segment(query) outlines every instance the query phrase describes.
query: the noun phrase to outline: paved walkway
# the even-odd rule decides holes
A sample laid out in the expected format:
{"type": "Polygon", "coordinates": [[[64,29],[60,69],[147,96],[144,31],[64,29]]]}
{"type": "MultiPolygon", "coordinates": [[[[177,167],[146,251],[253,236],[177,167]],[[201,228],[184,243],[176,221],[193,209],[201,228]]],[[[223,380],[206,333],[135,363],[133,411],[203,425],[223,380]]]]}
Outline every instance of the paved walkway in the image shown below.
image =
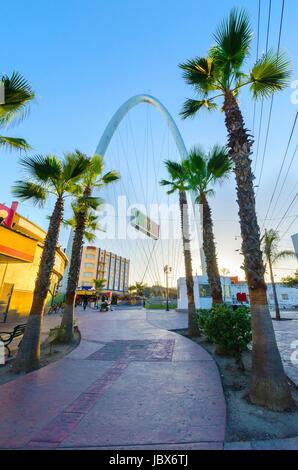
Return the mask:
{"type": "MultiPolygon", "coordinates": [[[[273,321],[273,324],[279,349],[281,354],[285,370],[289,378],[298,386],[298,312],[288,311],[282,311],[281,314],[282,318],[288,320],[280,321],[273,321]]],[[[175,329],[183,329],[187,327],[187,313],[178,313],[174,311],[168,312],[159,312],[149,311],[147,314],[147,320],[153,325],[157,327],[174,330],[175,329]]],[[[273,311],[271,316],[274,316],[273,311]]]]}
{"type": "Polygon", "coordinates": [[[143,310],[120,310],[104,313],[89,310],[85,312],[78,310],[77,319],[82,336],[81,344],[65,358],[44,368],[0,386],[1,419],[0,424],[0,448],[43,449],[67,448],[120,449],[223,449],[226,419],[225,401],[218,370],[211,356],[202,348],[188,339],[154,325],[151,321],[152,314],[143,310]]]}

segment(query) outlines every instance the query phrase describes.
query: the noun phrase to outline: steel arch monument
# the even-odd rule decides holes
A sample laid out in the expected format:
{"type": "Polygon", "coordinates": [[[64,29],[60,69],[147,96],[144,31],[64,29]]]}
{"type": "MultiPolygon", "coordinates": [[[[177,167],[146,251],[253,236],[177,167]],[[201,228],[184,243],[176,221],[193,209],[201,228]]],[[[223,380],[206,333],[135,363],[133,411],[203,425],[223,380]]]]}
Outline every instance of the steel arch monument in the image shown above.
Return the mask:
{"type": "MultiPolygon", "coordinates": [[[[150,95],[144,94],[140,94],[130,98],[122,104],[114,114],[107,125],[97,146],[95,153],[104,156],[113,137],[113,136],[119,125],[129,111],[134,107],[142,103],[146,103],[154,107],[161,115],[165,121],[171,133],[178,150],[181,160],[187,157],[188,152],[180,132],[173,118],[163,104],[156,98],[150,95]]],[[[200,218],[197,204],[195,203],[196,195],[193,191],[191,197],[193,211],[196,223],[197,235],[198,240],[200,240],[200,234],[201,230],[200,225],[200,218]]],[[[73,232],[71,231],[66,251],[68,258],[70,258],[72,246],[73,232]]],[[[65,292],[66,288],[69,264],[64,275],[61,290],[65,292]]],[[[202,273],[206,274],[205,261],[201,248],[199,250],[201,259],[202,273]]]]}

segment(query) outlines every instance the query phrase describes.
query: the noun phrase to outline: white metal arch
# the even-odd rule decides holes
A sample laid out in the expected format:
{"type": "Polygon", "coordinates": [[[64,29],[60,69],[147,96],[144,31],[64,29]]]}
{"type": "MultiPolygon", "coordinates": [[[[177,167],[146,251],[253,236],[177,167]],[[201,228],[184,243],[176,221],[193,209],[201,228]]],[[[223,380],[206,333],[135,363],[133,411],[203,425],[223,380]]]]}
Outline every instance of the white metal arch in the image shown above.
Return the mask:
{"type": "Polygon", "coordinates": [[[148,95],[136,95],[127,100],[122,106],[121,105],[109,122],[102,136],[96,149],[97,154],[104,156],[110,142],[117,128],[124,117],[132,108],[141,103],[147,103],[153,106],[158,110],[165,120],[171,132],[179,152],[181,159],[185,158],[187,155],[187,150],[179,130],[173,118],[163,104],[158,100],[152,96],[148,95]]]}
{"type": "MultiPolygon", "coordinates": [[[[104,156],[107,150],[113,136],[119,125],[128,112],[134,107],[142,103],[147,103],[157,109],[158,112],[162,115],[170,130],[177,147],[181,160],[185,158],[188,153],[180,132],[174,120],[164,105],[156,98],[150,95],[140,94],[132,97],[122,104],[114,114],[107,125],[101,138],[97,146],[95,153],[104,156]]],[[[201,230],[200,225],[198,206],[195,202],[196,194],[192,192],[191,195],[192,206],[196,223],[198,241],[201,239],[200,234],[201,230]]],[[[70,258],[72,248],[73,232],[71,231],[66,251],[68,258],[70,258]]],[[[62,289],[65,293],[66,288],[69,266],[68,266],[64,274],[62,285],[62,289]]],[[[202,270],[203,274],[206,274],[205,262],[202,250],[199,249],[202,270]]]]}
{"type": "MultiPolygon", "coordinates": [[[[122,104],[111,118],[100,140],[96,149],[97,154],[104,156],[111,140],[117,128],[127,113],[134,107],[142,103],[147,103],[155,107],[162,116],[167,124],[170,130],[177,147],[181,160],[183,160],[188,154],[186,147],[180,132],[174,120],[164,105],[156,98],[150,95],[140,94],[132,97],[122,104]]],[[[196,193],[191,193],[191,198],[195,220],[196,221],[197,235],[199,241],[201,239],[200,234],[201,230],[199,217],[198,206],[195,201],[196,197],[196,193]]],[[[205,260],[201,249],[199,249],[201,259],[202,273],[206,274],[205,260]]]]}

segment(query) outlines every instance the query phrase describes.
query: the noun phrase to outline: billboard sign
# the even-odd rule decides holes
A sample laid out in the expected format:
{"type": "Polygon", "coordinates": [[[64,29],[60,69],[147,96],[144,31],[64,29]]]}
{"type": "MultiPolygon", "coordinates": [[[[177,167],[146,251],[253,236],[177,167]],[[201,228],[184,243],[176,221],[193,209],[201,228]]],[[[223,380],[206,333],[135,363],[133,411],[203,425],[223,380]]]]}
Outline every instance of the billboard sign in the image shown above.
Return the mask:
{"type": "Polygon", "coordinates": [[[139,210],[137,208],[133,208],[131,212],[130,223],[133,227],[145,234],[149,237],[155,239],[153,240],[158,240],[159,238],[160,228],[159,224],[158,224],[152,220],[139,210]]]}
{"type": "Polygon", "coordinates": [[[5,103],[5,84],[3,80],[1,80],[0,83],[0,105],[4,105],[5,103]]]}
{"type": "Polygon", "coordinates": [[[14,215],[16,211],[18,204],[17,202],[13,202],[10,208],[0,203],[0,224],[1,224],[7,227],[11,228],[12,226],[14,215]]]}

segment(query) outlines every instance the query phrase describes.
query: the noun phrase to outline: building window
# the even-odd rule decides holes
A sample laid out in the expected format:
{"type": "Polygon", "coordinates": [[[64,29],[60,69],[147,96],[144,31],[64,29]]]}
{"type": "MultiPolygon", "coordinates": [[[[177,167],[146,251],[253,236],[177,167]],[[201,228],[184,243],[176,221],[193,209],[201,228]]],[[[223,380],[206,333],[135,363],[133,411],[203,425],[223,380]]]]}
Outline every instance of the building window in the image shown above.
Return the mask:
{"type": "Polygon", "coordinates": [[[94,268],[94,263],[86,262],[88,263],[84,263],[84,267],[87,268],[94,268]]]}
{"type": "Polygon", "coordinates": [[[84,281],[86,282],[82,282],[82,286],[85,287],[93,287],[90,285],[90,281],[84,281]]]}
{"type": "Polygon", "coordinates": [[[83,275],[83,277],[88,278],[89,278],[93,277],[93,273],[89,272],[84,272],[83,275]]]}
{"type": "Polygon", "coordinates": [[[288,294],[283,294],[281,295],[282,299],[283,300],[289,300],[289,298],[288,294]]]}
{"type": "Polygon", "coordinates": [[[210,288],[209,284],[199,284],[199,293],[200,297],[211,297],[210,288]]]}
{"type": "Polygon", "coordinates": [[[94,260],[95,259],[95,255],[93,254],[91,254],[87,253],[85,257],[87,259],[93,259],[94,260]]]}

